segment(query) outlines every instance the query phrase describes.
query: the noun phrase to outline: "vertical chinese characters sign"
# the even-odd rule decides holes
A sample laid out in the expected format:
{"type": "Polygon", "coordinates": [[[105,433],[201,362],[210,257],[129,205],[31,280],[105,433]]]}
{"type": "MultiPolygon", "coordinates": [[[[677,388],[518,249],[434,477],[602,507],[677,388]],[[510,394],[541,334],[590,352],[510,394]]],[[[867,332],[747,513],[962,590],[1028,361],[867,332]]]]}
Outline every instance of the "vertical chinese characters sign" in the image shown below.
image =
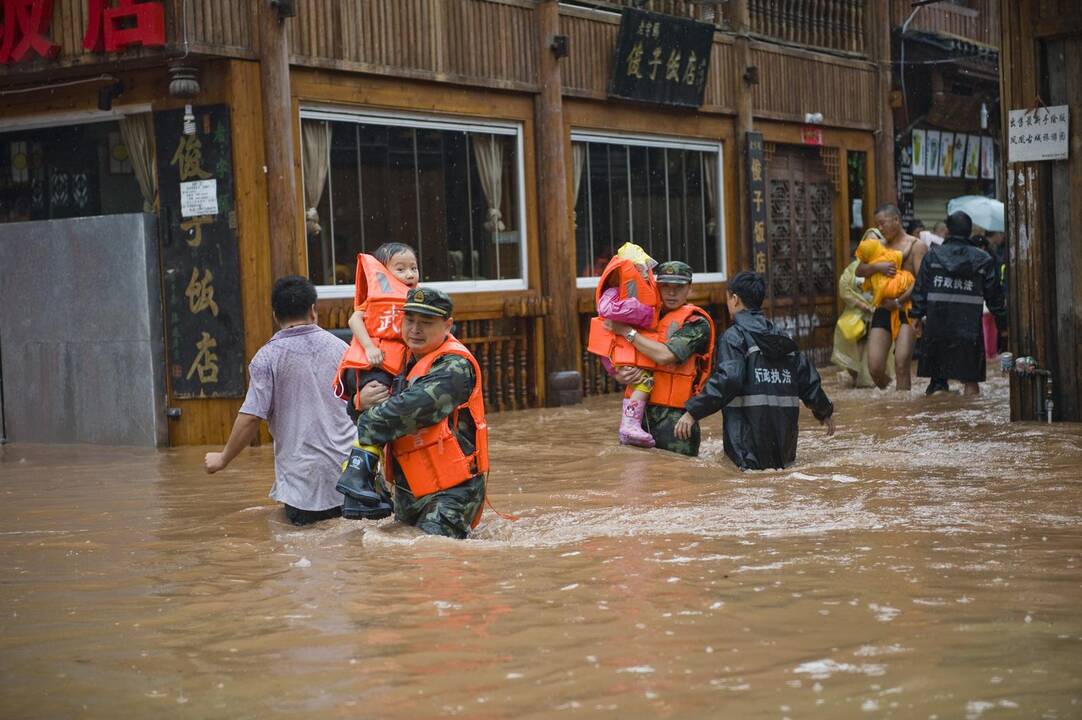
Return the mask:
{"type": "Polygon", "coordinates": [[[226,105],[195,107],[196,133],[183,134],[183,110],[155,113],[163,249],[168,337],[169,370],[173,396],[179,399],[241,397],[244,393],[244,338],[240,296],[239,261],[236,237],[229,117],[226,105]]]}
{"type": "MultiPolygon", "coordinates": [[[[748,218],[753,271],[768,275],[769,262],[766,229],[767,210],[765,201],[764,150],[762,133],[748,132],[746,145],[747,159],[746,165],[748,174],[747,181],[749,208],[748,218]]],[[[768,279],[767,286],[771,287],[768,279]]]]}
{"type": "Polygon", "coordinates": [[[713,25],[629,8],[624,8],[614,55],[609,95],[613,97],[695,108],[702,106],[709,65],[714,31],[713,25]]]}

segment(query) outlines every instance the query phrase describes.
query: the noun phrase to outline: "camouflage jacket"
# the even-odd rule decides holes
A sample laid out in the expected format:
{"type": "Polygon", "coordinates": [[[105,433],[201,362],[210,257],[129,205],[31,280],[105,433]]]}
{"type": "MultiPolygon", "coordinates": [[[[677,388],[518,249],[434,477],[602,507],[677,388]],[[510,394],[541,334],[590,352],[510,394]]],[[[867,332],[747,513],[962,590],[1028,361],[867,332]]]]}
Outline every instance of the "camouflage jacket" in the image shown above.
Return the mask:
{"type": "MultiPolygon", "coordinates": [[[[680,440],[675,437],[675,424],[683,414],[685,410],[661,405],[647,405],[645,427],[655,439],[657,448],[691,456],[698,455],[700,440],[700,430],[697,422],[693,428],[692,437],[686,440],[680,440]]],[[[707,352],[709,348],[710,328],[706,321],[699,317],[693,317],[676,331],[664,344],[676,357],[677,364],[682,363],[694,354],[707,352]]]]}
{"type": "MultiPolygon", "coordinates": [[[[411,384],[405,385],[405,376],[410,369],[412,362],[395,381],[394,387],[398,388],[388,400],[361,413],[358,423],[358,440],[361,445],[383,445],[397,438],[414,433],[424,427],[435,425],[451,415],[455,408],[467,401],[474,387],[473,368],[465,357],[449,354],[437,359],[426,374],[413,380],[411,384]]],[[[468,412],[460,412],[454,433],[464,453],[468,455],[474,451],[475,431],[473,420],[468,412]]]]}

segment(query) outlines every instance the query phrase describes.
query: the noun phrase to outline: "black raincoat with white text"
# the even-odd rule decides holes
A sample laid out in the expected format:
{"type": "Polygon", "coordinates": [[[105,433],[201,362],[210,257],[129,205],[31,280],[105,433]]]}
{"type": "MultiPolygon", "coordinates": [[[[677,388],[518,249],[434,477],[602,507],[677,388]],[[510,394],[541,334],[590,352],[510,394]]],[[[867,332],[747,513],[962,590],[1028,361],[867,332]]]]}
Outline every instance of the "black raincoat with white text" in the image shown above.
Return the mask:
{"type": "Polygon", "coordinates": [[[724,448],[727,456],[741,469],[783,468],[795,462],[798,431],[799,405],[802,401],[820,422],[833,414],[833,406],[823,390],[818,372],[788,335],[776,329],[760,310],[745,310],[736,314],[733,323],[718,340],[713,372],[702,392],[688,401],[685,408],[697,421],[722,409],[724,421],[724,448]]]}

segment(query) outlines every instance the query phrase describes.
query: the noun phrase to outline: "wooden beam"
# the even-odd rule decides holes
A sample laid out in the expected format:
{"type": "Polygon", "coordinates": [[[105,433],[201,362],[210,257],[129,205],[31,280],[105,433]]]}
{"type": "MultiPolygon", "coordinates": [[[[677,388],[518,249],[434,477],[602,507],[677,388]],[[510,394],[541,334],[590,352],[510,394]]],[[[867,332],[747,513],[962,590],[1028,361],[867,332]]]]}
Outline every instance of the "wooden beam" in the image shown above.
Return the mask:
{"type": "Polygon", "coordinates": [[[260,43],[260,74],[262,86],[262,109],[264,140],[265,168],[267,179],[267,209],[272,278],[303,272],[305,255],[300,228],[303,221],[303,213],[298,213],[296,205],[297,187],[294,172],[294,139],[290,85],[288,41],[284,21],[279,19],[277,12],[268,0],[257,0],[257,21],[260,43]]]}
{"type": "MultiPolygon", "coordinates": [[[[735,44],[736,61],[734,65],[735,72],[734,85],[736,89],[736,108],[737,112],[735,142],[737,173],[736,184],[741,198],[747,197],[747,134],[754,130],[753,117],[753,96],[752,89],[744,79],[745,72],[751,64],[750,42],[747,34],[750,30],[748,10],[748,0],[736,0],[732,3],[733,25],[737,38],[735,44]]],[[[739,252],[727,269],[729,278],[740,270],[753,268],[750,236],[747,213],[742,209],[737,215],[736,227],[732,229],[737,233],[739,252]]]]}
{"type": "Polygon", "coordinates": [[[898,204],[895,174],[895,133],[893,115],[890,103],[890,97],[892,89],[891,38],[891,20],[884,4],[877,3],[869,3],[867,17],[868,36],[873,39],[872,46],[873,59],[878,69],[878,123],[876,149],[876,185],[878,193],[875,204],[887,203],[898,204]]]}
{"type": "Polygon", "coordinates": [[[537,7],[539,78],[540,91],[535,101],[539,165],[538,202],[540,209],[541,231],[542,291],[551,301],[550,313],[545,320],[545,373],[538,373],[538,381],[548,384],[548,379],[556,372],[570,371],[579,372],[579,330],[574,304],[574,242],[570,232],[572,225],[569,174],[565,153],[566,129],[562,101],[562,80],[560,62],[550,49],[553,37],[560,34],[559,5],[557,0],[543,0],[537,7]]]}

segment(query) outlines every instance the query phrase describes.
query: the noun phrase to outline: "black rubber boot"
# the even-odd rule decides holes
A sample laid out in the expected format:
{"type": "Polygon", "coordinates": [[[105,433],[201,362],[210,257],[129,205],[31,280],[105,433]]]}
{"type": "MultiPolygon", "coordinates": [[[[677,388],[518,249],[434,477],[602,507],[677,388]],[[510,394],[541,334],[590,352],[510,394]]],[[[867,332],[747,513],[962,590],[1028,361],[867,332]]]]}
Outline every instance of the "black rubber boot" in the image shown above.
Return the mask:
{"type": "Polygon", "coordinates": [[[361,501],[345,494],[342,509],[342,517],[349,519],[362,519],[377,520],[390,516],[393,510],[391,503],[383,502],[374,506],[364,505],[361,501]]]}
{"type": "Polygon", "coordinates": [[[337,491],[348,497],[356,499],[367,505],[378,505],[382,500],[375,488],[375,480],[379,457],[358,447],[354,447],[347,460],[345,467],[336,484],[337,491]]]}

